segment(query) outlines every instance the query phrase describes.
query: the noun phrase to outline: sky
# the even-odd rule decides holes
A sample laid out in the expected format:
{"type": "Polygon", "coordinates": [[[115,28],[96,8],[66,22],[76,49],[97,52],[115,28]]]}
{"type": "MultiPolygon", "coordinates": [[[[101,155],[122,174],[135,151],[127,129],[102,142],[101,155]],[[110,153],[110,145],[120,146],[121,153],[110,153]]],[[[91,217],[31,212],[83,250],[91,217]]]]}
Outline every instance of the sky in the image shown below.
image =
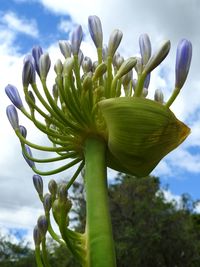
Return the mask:
{"type": "MultiPolygon", "coordinates": [[[[199,71],[200,49],[200,29],[199,25],[200,9],[200,2],[196,0],[168,0],[164,1],[156,0],[129,0],[125,1],[117,0],[55,0],[1,0],[0,11],[0,116],[1,120],[0,133],[0,232],[13,234],[20,228],[24,235],[31,239],[31,233],[39,215],[43,213],[36,193],[33,187],[32,180],[33,173],[22,157],[19,143],[5,115],[6,106],[11,103],[3,90],[8,83],[16,85],[22,97],[21,70],[24,56],[31,52],[31,48],[36,45],[42,46],[44,51],[49,51],[52,63],[63,56],[59,53],[58,41],[68,39],[72,31],[78,24],[82,25],[84,32],[84,38],[81,48],[84,54],[96,59],[95,50],[87,28],[87,20],[89,15],[97,15],[101,18],[104,34],[104,43],[108,42],[109,34],[116,28],[123,31],[123,39],[119,49],[120,53],[125,57],[135,56],[139,51],[138,39],[141,33],[149,33],[153,50],[157,49],[162,41],[167,39],[171,40],[171,50],[166,60],[152,74],[148,97],[151,98],[157,88],[162,89],[166,99],[170,96],[174,83],[174,76],[176,48],[180,39],[187,38],[193,43],[193,57],[189,76],[180,94],[171,108],[178,118],[187,124],[191,129],[191,134],[183,144],[164,158],[155,169],[152,174],[160,177],[162,187],[168,186],[169,190],[165,193],[168,199],[174,198],[178,200],[183,193],[188,193],[195,200],[200,199],[200,78],[199,71]]],[[[46,142],[34,127],[20,115],[20,121],[28,130],[29,139],[38,143],[46,142]]],[[[70,176],[70,171],[54,177],[43,178],[46,187],[50,178],[62,179],[70,176]]],[[[48,79],[48,84],[53,85],[54,74],[52,69],[48,79]]],[[[109,170],[109,178],[112,182],[113,173],[109,170]]]]}

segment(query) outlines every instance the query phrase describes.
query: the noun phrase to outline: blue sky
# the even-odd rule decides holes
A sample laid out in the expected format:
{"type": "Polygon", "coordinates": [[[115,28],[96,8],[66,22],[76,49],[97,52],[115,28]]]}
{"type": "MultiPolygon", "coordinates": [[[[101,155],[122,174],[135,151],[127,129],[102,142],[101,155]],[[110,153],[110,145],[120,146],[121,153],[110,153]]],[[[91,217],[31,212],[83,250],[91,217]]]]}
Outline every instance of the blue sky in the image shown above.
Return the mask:
{"type": "MultiPolygon", "coordinates": [[[[0,128],[2,136],[0,143],[2,148],[0,158],[1,171],[0,176],[0,189],[2,193],[0,197],[0,227],[15,227],[31,230],[37,218],[36,215],[42,212],[41,207],[33,188],[31,178],[32,172],[24,161],[20,153],[20,147],[17,139],[13,133],[5,115],[5,109],[9,102],[4,93],[4,88],[8,83],[15,84],[21,91],[21,75],[22,63],[24,55],[30,52],[32,47],[39,44],[50,53],[52,62],[63,55],[59,54],[58,40],[69,38],[71,30],[78,24],[82,24],[85,34],[82,50],[87,55],[94,56],[93,44],[88,36],[87,23],[87,17],[92,14],[97,14],[102,20],[105,42],[108,40],[109,33],[115,28],[119,28],[125,33],[119,50],[126,57],[134,55],[139,52],[138,39],[141,33],[147,32],[152,40],[153,49],[155,49],[163,39],[171,39],[172,48],[165,63],[152,74],[149,96],[151,98],[155,89],[160,88],[164,91],[167,100],[173,87],[174,77],[174,65],[177,42],[184,37],[190,39],[193,44],[193,59],[190,73],[187,81],[181,93],[172,108],[178,118],[182,120],[190,126],[192,130],[191,134],[181,147],[169,154],[158,166],[153,173],[160,177],[162,185],[169,185],[170,194],[176,198],[183,193],[189,193],[193,199],[200,199],[200,94],[199,62],[200,54],[200,39],[199,18],[200,3],[195,0],[188,1],[184,0],[173,1],[169,0],[164,2],[157,0],[148,1],[142,0],[128,0],[125,5],[119,0],[114,1],[110,0],[79,0],[75,1],[63,0],[2,0],[0,8],[0,68],[1,72],[0,79],[0,110],[2,121],[0,128]],[[15,218],[12,217],[15,211],[15,218]]],[[[31,128],[30,137],[41,141],[35,129],[31,128]]],[[[60,174],[59,179],[69,174],[60,174]]],[[[27,128],[32,126],[26,122],[27,128]]]]}

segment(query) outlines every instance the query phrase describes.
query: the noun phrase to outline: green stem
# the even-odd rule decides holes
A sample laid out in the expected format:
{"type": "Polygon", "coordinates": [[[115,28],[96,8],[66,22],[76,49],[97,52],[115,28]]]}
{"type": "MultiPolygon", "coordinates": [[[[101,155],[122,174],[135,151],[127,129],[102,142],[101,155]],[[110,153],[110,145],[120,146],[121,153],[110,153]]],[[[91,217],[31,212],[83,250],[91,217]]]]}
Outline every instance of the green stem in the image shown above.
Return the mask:
{"type": "Polygon", "coordinates": [[[44,267],[44,266],[41,259],[40,250],[40,246],[36,246],[35,249],[35,256],[37,267],[44,267]]]}
{"type": "Polygon", "coordinates": [[[169,108],[172,104],[178,95],[180,91],[180,88],[175,87],[175,88],[171,96],[165,105],[165,106],[169,108]]]}
{"type": "Polygon", "coordinates": [[[85,186],[86,190],[87,210],[87,228],[86,232],[87,248],[87,253],[88,267],[115,267],[116,265],[114,245],[112,232],[111,219],[109,209],[107,185],[107,178],[105,158],[105,154],[106,146],[103,140],[96,138],[87,138],[85,145],[85,161],[86,165],[85,170],[85,186]]]}

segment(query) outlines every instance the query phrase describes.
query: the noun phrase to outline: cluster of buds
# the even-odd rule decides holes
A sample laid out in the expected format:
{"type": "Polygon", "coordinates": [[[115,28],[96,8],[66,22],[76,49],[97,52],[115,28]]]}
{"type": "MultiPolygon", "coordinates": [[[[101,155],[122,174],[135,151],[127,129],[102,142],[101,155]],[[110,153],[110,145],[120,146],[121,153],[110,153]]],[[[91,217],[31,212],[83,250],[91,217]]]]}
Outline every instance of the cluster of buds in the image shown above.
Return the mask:
{"type": "Polygon", "coordinates": [[[21,143],[22,153],[27,162],[36,174],[43,175],[54,174],[67,169],[79,163],[77,170],[69,183],[73,182],[84,167],[84,149],[85,141],[88,137],[93,136],[104,140],[107,145],[107,166],[117,170],[140,176],[149,174],[152,170],[165,155],[175,148],[186,138],[190,131],[188,127],[177,119],[169,108],[180,91],[188,75],[192,54],[192,45],[188,40],[184,39],[179,42],[177,49],[174,90],[169,100],[165,102],[161,90],[156,90],[154,100],[147,99],[151,73],[165,58],[168,54],[170,49],[170,41],[165,41],[156,52],[152,54],[151,43],[148,34],[142,34],[139,39],[141,57],[131,57],[125,60],[117,50],[122,39],[122,31],[114,30],[111,34],[107,45],[103,46],[103,33],[100,19],[96,16],[90,16],[88,20],[89,32],[97,50],[97,61],[93,61],[88,56],[84,56],[80,48],[83,36],[82,27],[78,26],[73,32],[71,41],[60,41],[59,46],[64,58],[63,62],[59,59],[55,62],[54,69],[56,74],[55,83],[52,88],[52,93],[47,87],[46,82],[51,63],[48,53],[44,53],[41,47],[34,47],[31,55],[25,56],[22,77],[23,87],[28,110],[23,103],[16,87],[12,85],[8,85],[5,90],[13,105],[7,106],[7,116],[21,143]],[[27,129],[19,123],[16,107],[27,117],[32,121],[39,130],[45,134],[53,146],[43,146],[32,143],[27,138],[27,129]],[[46,163],[65,160],[70,159],[72,160],[56,169],[45,172],[38,169],[35,163],[46,163]],[[57,153],[56,157],[41,159],[35,158],[32,154],[31,148],[49,152],[57,153]],[[36,82],[36,73],[40,79],[43,89],[43,94],[38,88],[36,82]]]}
{"type": "Polygon", "coordinates": [[[43,205],[44,210],[44,214],[39,217],[36,225],[33,231],[33,237],[35,245],[36,257],[37,262],[38,266],[44,266],[39,264],[41,263],[45,266],[49,266],[48,259],[46,252],[46,237],[47,231],[51,237],[61,245],[66,246],[70,249],[73,254],[80,263],[84,264],[86,251],[85,250],[85,235],[73,231],[68,228],[69,224],[69,214],[72,204],[68,196],[68,183],[62,183],[58,184],[54,179],[50,180],[48,184],[48,188],[49,192],[45,194],[43,192],[43,181],[41,176],[36,174],[37,175],[33,175],[33,182],[34,186],[43,205]],[[50,213],[52,213],[53,217],[55,221],[58,226],[61,236],[55,232],[52,226],[50,213]]]}

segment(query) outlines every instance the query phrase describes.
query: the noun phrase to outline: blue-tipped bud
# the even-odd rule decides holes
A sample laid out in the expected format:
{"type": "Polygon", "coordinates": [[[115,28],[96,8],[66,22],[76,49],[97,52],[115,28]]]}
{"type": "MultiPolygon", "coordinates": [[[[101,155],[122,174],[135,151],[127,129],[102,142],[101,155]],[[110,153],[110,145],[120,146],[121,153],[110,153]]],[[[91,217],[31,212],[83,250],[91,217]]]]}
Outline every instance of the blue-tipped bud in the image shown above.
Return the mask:
{"type": "Polygon", "coordinates": [[[37,224],[34,228],[33,233],[33,237],[35,245],[36,246],[40,246],[41,240],[41,233],[39,229],[38,230],[38,226],[37,224]]]}
{"type": "Polygon", "coordinates": [[[89,16],[88,21],[88,26],[91,37],[97,49],[98,48],[102,48],[103,39],[103,35],[101,22],[99,18],[100,17],[98,17],[94,15],[95,16],[89,16]]]}
{"type": "Polygon", "coordinates": [[[52,180],[49,181],[48,186],[49,192],[54,196],[56,196],[57,192],[57,185],[56,181],[52,179],[52,180]]]}
{"type": "Polygon", "coordinates": [[[120,30],[117,29],[113,30],[113,31],[110,36],[108,44],[108,56],[109,56],[113,57],[117,49],[118,48],[122,38],[123,34],[120,30]]]}
{"type": "Polygon", "coordinates": [[[140,34],[139,41],[140,51],[142,59],[142,64],[145,65],[146,65],[151,56],[151,43],[148,35],[146,34],[142,34],[141,36],[140,34]]]}
{"type": "Polygon", "coordinates": [[[84,73],[88,73],[88,72],[92,71],[92,62],[91,58],[86,56],[87,57],[84,57],[82,64],[82,66],[84,73]]]}
{"type": "Polygon", "coordinates": [[[19,129],[19,123],[18,114],[16,109],[14,105],[9,105],[6,109],[6,113],[9,121],[14,130],[19,129]]]}
{"type": "Polygon", "coordinates": [[[35,67],[35,69],[38,75],[40,76],[39,67],[39,62],[40,58],[43,53],[43,51],[41,47],[39,46],[35,46],[37,47],[33,47],[32,51],[32,55],[34,59],[35,67]]]}
{"type": "Polygon", "coordinates": [[[41,176],[36,174],[34,175],[33,176],[33,183],[35,188],[38,193],[38,194],[42,196],[43,194],[43,181],[41,176]]]}
{"type": "Polygon", "coordinates": [[[147,89],[148,89],[150,82],[151,75],[152,74],[148,73],[145,79],[143,87],[147,89]]]}
{"type": "Polygon", "coordinates": [[[16,107],[20,109],[21,107],[22,109],[23,105],[21,98],[17,89],[15,86],[8,84],[5,89],[5,91],[7,95],[11,101],[16,107]]]}
{"type": "Polygon", "coordinates": [[[160,103],[163,104],[164,100],[164,96],[162,90],[161,89],[157,89],[155,90],[154,99],[155,101],[160,103]]]}
{"type": "Polygon", "coordinates": [[[45,213],[49,213],[50,210],[52,206],[52,198],[50,194],[48,193],[47,193],[44,195],[43,204],[44,207],[45,213]]]}
{"type": "Polygon", "coordinates": [[[81,43],[83,36],[82,28],[80,24],[74,31],[73,31],[71,40],[72,52],[73,55],[78,55],[81,43]]]}
{"type": "Polygon", "coordinates": [[[71,55],[71,46],[70,42],[64,40],[60,40],[62,41],[59,41],[59,47],[61,52],[65,58],[70,57],[71,55]]]}
{"type": "Polygon", "coordinates": [[[28,87],[29,84],[35,83],[35,77],[36,79],[34,63],[34,59],[31,55],[27,55],[24,59],[24,64],[22,74],[22,82],[24,87],[28,87]]]}
{"type": "Polygon", "coordinates": [[[153,54],[153,55],[148,61],[143,70],[143,72],[148,73],[150,72],[160,64],[165,58],[168,55],[171,45],[169,40],[168,40],[164,42],[158,51],[153,54]]]}
{"type": "Polygon", "coordinates": [[[176,76],[175,87],[181,89],[184,84],[188,74],[191,62],[192,54],[192,46],[191,42],[185,39],[182,39],[179,43],[177,48],[176,61],[176,69],[175,67],[176,76]]]}
{"type": "MultiPolygon", "coordinates": [[[[25,153],[22,153],[24,158],[28,164],[31,168],[35,167],[35,163],[31,160],[27,158],[24,154],[25,153]]],[[[26,145],[25,144],[25,149],[27,154],[31,157],[32,157],[32,153],[30,147],[26,145]]]]}
{"type": "Polygon", "coordinates": [[[48,222],[45,215],[41,215],[38,219],[37,224],[39,230],[41,234],[42,239],[44,237],[45,237],[46,234],[48,229],[48,222]]]}
{"type": "Polygon", "coordinates": [[[27,135],[27,130],[24,126],[20,125],[19,128],[21,134],[25,139],[27,135]]]}
{"type": "Polygon", "coordinates": [[[47,76],[50,69],[51,63],[51,61],[48,53],[43,53],[45,54],[42,54],[39,60],[39,68],[40,78],[42,79],[46,79],[47,76]]]}
{"type": "Polygon", "coordinates": [[[81,65],[84,57],[84,55],[81,49],[79,49],[78,55],[78,59],[79,65],[81,65]]]}

